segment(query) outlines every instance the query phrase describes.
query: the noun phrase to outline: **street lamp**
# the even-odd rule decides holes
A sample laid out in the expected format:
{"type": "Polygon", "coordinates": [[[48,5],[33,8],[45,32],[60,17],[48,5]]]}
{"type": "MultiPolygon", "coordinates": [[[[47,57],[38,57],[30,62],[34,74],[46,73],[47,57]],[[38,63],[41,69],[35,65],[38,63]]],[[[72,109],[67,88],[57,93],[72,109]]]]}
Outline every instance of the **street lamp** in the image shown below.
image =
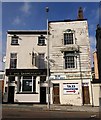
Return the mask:
{"type": "Polygon", "coordinates": [[[49,41],[48,28],[48,15],[49,9],[50,8],[46,7],[47,19],[47,75],[48,87],[47,91],[48,95],[48,107],[47,105],[48,109],[50,109],[50,87],[49,74],[49,41]]]}

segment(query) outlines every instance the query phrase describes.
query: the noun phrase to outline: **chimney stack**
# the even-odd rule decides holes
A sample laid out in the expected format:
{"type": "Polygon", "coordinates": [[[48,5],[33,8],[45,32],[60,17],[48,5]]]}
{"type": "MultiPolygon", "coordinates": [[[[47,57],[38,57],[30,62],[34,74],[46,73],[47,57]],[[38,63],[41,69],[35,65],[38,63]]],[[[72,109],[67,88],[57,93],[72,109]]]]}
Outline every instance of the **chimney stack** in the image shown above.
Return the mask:
{"type": "Polygon", "coordinates": [[[83,11],[81,6],[78,11],[78,18],[76,19],[84,19],[83,16],[83,11]]]}

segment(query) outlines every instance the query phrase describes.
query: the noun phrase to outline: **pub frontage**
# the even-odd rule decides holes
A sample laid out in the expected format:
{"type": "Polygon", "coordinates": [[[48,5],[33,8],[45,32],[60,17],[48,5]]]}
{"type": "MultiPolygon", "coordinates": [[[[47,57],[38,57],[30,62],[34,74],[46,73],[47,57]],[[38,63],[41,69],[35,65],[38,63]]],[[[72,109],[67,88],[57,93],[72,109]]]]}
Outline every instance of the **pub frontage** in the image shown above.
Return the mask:
{"type": "Polygon", "coordinates": [[[7,102],[10,103],[18,102],[20,103],[24,102],[25,104],[25,102],[32,103],[46,103],[46,88],[44,84],[45,80],[46,82],[46,78],[47,70],[45,69],[6,69],[6,77],[7,75],[6,86],[7,84],[6,89],[5,87],[8,96],[7,97],[7,102]]]}

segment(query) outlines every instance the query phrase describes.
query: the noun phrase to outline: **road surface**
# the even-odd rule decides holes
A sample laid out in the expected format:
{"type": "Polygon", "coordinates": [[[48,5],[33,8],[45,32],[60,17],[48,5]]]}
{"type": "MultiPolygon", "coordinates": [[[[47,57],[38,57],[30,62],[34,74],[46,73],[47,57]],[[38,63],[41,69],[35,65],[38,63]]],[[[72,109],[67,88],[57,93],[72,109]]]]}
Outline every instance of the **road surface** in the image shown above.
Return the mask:
{"type": "Polygon", "coordinates": [[[43,118],[45,120],[50,120],[48,119],[54,120],[52,119],[56,120],[57,118],[57,120],[61,118],[61,120],[63,119],[64,120],[68,119],[71,120],[75,120],[73,119],[77,120],[81,120],[79,119],[84,120],[88,119],[91,120],[95,120],[95,118],[98,119],[99,117],[99,113],[91,112],[73,112],[63,111],[59,110],[55,111],[43,110],[45,111],[41,110],[37,109],[38,108],[34,109],[36,108],[31,109],[27,108],[26,109],[22,108],[24,109],[18,108],[14,108],[10,109],[6,108],[3,108],[2,113],[2,120],[24,120],[22,119],[27,120],[41,119],[43,118]]]}

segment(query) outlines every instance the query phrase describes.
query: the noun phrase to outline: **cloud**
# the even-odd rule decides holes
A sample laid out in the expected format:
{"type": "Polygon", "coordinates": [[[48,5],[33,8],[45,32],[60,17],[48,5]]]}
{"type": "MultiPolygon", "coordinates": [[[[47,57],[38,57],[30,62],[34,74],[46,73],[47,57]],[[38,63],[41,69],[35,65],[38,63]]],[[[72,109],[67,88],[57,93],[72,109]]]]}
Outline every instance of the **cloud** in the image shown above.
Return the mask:
{"type": "Polygon", "coordinates": [[[86,12],[86,7],[84,7],[83,10],[83,12],[86,12]]]}
{"type": "Polygon", "coordinates": [[[25,22],[24,22],[22,17],[16,16],[13,20],[12,24],[15,25],[26,25],[25,22]]]}
{"type": "Polygon", "coordinates": [[[19,16],[18,16],[13,20],[13,24],[16,25],[20,24],[21,22],[21,20],[19,16]]]}
{"type": "Polygon", "coordinates": [[[31,6],[31,4],[27,2],[24,2],[23,7],[22,5],[20,10],[25,14],[30,14],[31,10],[30,12],[31,6]]]}
{"type": "Polygon", "coordinates": [[[27,15],[28,16],[30,13],[31,15],[31,3],[27,2],[24,2],[22,6],[19,8],[19,12],[23,12],[21,14],[15,17],[13,21],[13,25],[26,25],[23,21],[27,15]]]}

